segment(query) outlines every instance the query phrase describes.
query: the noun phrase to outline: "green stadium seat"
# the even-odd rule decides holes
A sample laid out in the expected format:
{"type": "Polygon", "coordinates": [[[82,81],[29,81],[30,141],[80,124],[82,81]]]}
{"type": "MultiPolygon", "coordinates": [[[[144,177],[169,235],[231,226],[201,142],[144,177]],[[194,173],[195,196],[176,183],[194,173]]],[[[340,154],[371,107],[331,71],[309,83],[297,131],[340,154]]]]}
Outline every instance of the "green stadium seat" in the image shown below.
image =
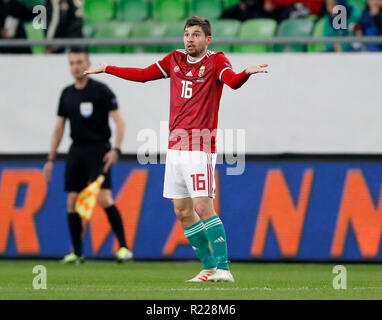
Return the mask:
{"type": "Polygon", "coordinates": [[[119,0],[117,3],[117,19],[123,21],[133,22],[137,22],[142,21],[148,18],[149,14],[149,5],[147,0],[119,0]]]}
{"type": "Polygon", "coordinates": [[[97,29],[96,25],[89,23],[83,23],[82,30],[82,34],[84,38],[92,38],[94,35],[97,29]]]}
{"type": "Polygon", "coordinates": [[[320,18],[316,15],[309,15],[304,17],[305,19],[309,19],[313,21],[315,24],[318,20],[320,18]]]}
{"type": "MultiPolygon", "coordinates": [[[[164,38],[183,38],[184,32],[184,28],[185,22],[183,21],[179,21],[177,22],[169,23],[168,22],[166,31],[164,35],[164,38]]],[[[171,52],[175,50],[176,49],[184,49],[184,45],[183,41],[180,41],[178,45],[164,45],[160,47],[160,51],[163,52],[171,52]]]]}
{"type": "MultiPolygon", "coordinates": [[[[315,24],[312,36],[316,38],[323,37],[324,27],[324,19],[322,18],[315,24]]],[[[308,44],[307,52],[322,52],[326,50],[326,48],[325,44],[308,44]]]]}
{"type": "MultiPolygon", "coordinates": [[[[244,22],[241,26],[239,33],[239,38],[270,38],[274,36],[277,28],[277,22],[272,19],[268,19],[263,18],[259,19],[251,19],[244,22]]],[[[262,53],[271,51],[271,46],[263,44],[258,44],[254,45],[233,45],[233,52],[239,52],[243,53],[252,52],[262,53]]]]}
{"type": "MultiPolygon", "coordinates": [[[[138,23],[134,25],[130,37],[133,38],[149,38],[156,39],[164,37],[167,29],[167,24],[160,22],[148,21],[146,22],[138,23]]],[[[125,48],[126,52],[132,53],[139,52],[152,52],[150,53],[160,52],[160,46],[151,45],[149,46],[142,46],[142,48],[135,46],[129,46],[125,48]]]]}
{"type": "MultiPolygon", "coordinates": [[[[26,23],[24,24],[24,28],[26,33],[27,39],[32,40],[42,40],[45,38],[44,31],[41,29],[35,29],[33,26],[32,22],[28,23],[26,23]]],[[[32,46],[31,49],[32,53],[35,54],[40,54],[44,53],[44,46],[32,46]]]]}
{"type": "MultiPolygon", "coordinates": [[[[288,19],[281,22],[277,32],[277,37],[307,37],[311,35],[313,28],[314,22],[310,19],[298,18],[300,19],[288,19]]],[[[275,45],[273,49],[275,53],[276,52],[306,52],[306,45],[298,44],[294,44],[292,45],[275,45]]]]}
{"type": "Polygon", "coordinates": [[[218,19],[220,17],[222,10],[222,4],[221,0],[191,0],[191,14],[189,15],[195,15],[200,16],[206,18],[210,20],[218,19]]]}
{"type": "MultiPolygon", "coordinates": [[[[236,38],[238,34],[241,24],[238,20],[225,19],[221,20],[211,21],[212,29],[212,34],[213,38],[236,38]]],[[[228,52],[232,52],[232,45],[226,44],[218,44],[214,45],[212,40],[212,44],[209,47],[210,50],[218,52],[219,51],[228,52]]]]}
{"type": "MultiPolygon", "coordinates": [[[[113,21],[97,26],[97,30],[92,38],[107,39],[123,39],[128,38],[130,33],[132,29],[132,25],[125,22],[121,22],[113,21]]],[[[96,47],[91,47],[89,51],[92,53],[120,53],[124,52],[124,46],[94,46],[96,47]]]]}
{"type": "Polygon", "coordinates": [[[91,23],[102,23],[106,22],[110,20],[114,17],[114,2],[111,0],[85,0],[84,5],[84,21],[91,23]]]}
{"type": "Polygon", "coordinates": [[[44,5],[45,1],[43,0],[21,0],[23,1],[19,1],[25,4],[30,7],[33,7],[37,5],[44,5]]]}
{"type": "Polygon", "coordinates": [[[153,18],[158,21],[165,22],[173,22],[185,18],[186,14],[186,0],[153,0],[153,18]]]}
{"type": "Polygon", "coordinates": [[[224,9],[226,9],[232,7],[236,5],[241,1],[239,0],[223,0],[223,5],[224,9]]]}
{"type": "Polygon", "coordinates": [[[21,0],[23,1],[19,1],[21,2],[29,6],[29,7],[33,7],[37,5],[44,5],[45,0],[21,0]]]}

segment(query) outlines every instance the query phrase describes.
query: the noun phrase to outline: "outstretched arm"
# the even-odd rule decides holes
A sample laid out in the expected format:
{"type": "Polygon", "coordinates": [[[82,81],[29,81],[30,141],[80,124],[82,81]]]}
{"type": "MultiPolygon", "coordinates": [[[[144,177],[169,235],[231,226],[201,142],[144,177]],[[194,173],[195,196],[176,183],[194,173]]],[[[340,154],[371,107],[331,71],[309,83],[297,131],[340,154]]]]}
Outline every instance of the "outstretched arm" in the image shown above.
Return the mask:
{"type": "Polygon", "coordinates": [[[269,66],[266,64],[262,64],[260,65],[253,65],[244,70],[240,73],[236,74],[232,69],[228,68],[222,73],[221,77],[221,81],[233,89],[237,89],[239,88],[249,79],[250,75],[258,73],[268,73],[268,72],[265,68],[269,66]]]}
{"type": "Polygon", "coordinates": [[[214,66],[216,71],[215,75],[218,80],[223,83],[227,85],[233,89],[237,89],[241,87],[249,78],[252,74],[261,73],[269,73],[265,68],[269,66],[266,64],[254,65],[250,66],[241,72],[237,74],[234,72],[231,64],[227,57],[223,53],[219,53],[215,55],[214,66]]]}
{"type": "Polygon", "coordinates": [[[164,78],[163,74],[158,67],[156,63],[146,68],[137,68],[121,67],[111,66],[104,64],[100,64],[98,67],[92,70],[88,70],[83,74],[89,74],[108,73],[121,78],[132,81],[140,82],[144,82],[164,78]]]}

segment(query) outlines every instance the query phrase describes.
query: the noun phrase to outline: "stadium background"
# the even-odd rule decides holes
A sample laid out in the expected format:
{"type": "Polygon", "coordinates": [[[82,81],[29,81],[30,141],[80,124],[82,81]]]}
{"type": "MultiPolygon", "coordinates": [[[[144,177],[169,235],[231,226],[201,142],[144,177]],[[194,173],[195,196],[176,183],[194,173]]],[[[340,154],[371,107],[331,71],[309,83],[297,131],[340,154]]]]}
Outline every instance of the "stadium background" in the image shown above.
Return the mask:
{"type": "MultiPolygon", "coordinates": [[[[226,227],[231,260],[316,261],[342,260],[351,261],[378,261],[382,259],[380,241],[382,228],[381,189],[382,168],[381,161],[380,103],[381,61],[379,53],[354,52],[350,53],[313,53],[325,50],[323,45],[222,45],[213,49],[225,51],[237,72],[251,63],[270,63],[270,75],[256,76],[238,91],[224,89],[219,120],[221,129],[246,130],[245,143],[246,160],[244,174],[236,176],[226,176],[227,163],[217,165],[218,196],[214,204],[226,227]]],[[[33,55],[1,55],[0,67],[4,76],[0,78],[1,95],[0,142],[0,257],[61,257],[71,249],[66,224],[65,194],[63,190],[64,154],[56,163],[52,181],[48,186],[41,174],[55,117],[59,93],[71,80],[66,55],[42,56],[43,46],[33,46],[33,55]]],[[[128,243],[133,249],[136,259],[193,259],[194,255],[175,219],[170,202],[162,197],[164,164],[140,165],[135,157],[142,143],[136,139],[141,130],[151,129],[159,133],[160,123],[168,118],[169,82],[164,80],[145,84],[129,83],[106,75],[98,78],[109,85],[117,95],[127,129],[123,151],[125,155],[113,170],[114,192],[126,227],[128,243]]],[[[195,13],[217,19],[216,7],[228,5],[219,1],[203,1],[210,4],[198,11],[187,1],[156,1],[157,7],[148,1],[85,1],[84,34],[88,38],[180,37],[186,14],[195,13]],[[141,16],[131,9],[121,10],[121,3],[134,3],[131,7],[146,14],[141,16]]],[[[247,37],[322,36],[322,18],[310,17],[282,23],[293,24],[284,35],[282,25],[260,20],[245,22],[220,21],[224,33],[217,37],[247,37]],[[258,35],[259,24],[266,26],[266,34],[258,35]]],[[[92,63],[106,62],[110,64],[143,67],[161,58],[171,48],[164,46],[92,46],[92,63]]],[[[85,256],[96,258],[110,258],[115,248],[115,242],[101,209],[97,208],[85,232],[85,256]]],[[[28,25],[28,38],[37,40],[43,34],[28,25]]],[[[231,154],[240,143],[234,137],[233,149],[223,143],[221,150],[231,154]]],[[[60,150],[63,155],[69,147],[68,129],[60,150]]],[[[163,135],[157,140],[158,154],[164,154],[166,143],[161,143],[163,135]]]]}

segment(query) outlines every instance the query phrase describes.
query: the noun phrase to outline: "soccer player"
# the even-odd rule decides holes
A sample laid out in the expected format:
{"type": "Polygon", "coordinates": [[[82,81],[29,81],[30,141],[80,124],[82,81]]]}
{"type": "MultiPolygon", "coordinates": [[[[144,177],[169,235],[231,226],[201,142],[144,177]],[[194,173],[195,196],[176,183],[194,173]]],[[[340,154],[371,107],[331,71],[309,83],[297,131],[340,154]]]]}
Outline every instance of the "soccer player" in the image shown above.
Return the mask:
{"type": "Polygon", "coordinates": [[[62,91],[58,109],[58,117],[51,141],[51,145],[46,164],[43,169],[44,176],[49,182],[52,173],[56,152],[63,135],[66,119],[70,121],[72,144],[66,161],[65,184],[65,189],[68,193],[67,204],[69,229],[74,252],[65,256],[61,262],[78,264],[84,261],[82,254],[82,219],[75,211],[75,203],[79,192],[87,186],[89,182],[95,180],[100,173],[105,172],[105,180],[99,193],[97,200],[106,212],[113,231],[118,239],[120,247],[116,254],[117,261],[132,259],[132,252],[127,249],[123,225],[119,212],[113,201],[111,190],[111,166],[117,162],[120,155],[120,148],[123,139],[125,124],[119,112],[116,98],[114,94],[105,84],[89,78],[84,72],[91,65],[86,50],[77,48],[70,51],[69,58],[70,70],[75,80],[74,84],[67,87],[62,91]],[[111,149],[109,140],[111,135],[109,124],[109,116],[113,119],[116,125],[116,135],[114,148],[111,149]]]}
{"type": "Polygon", "coordinates": [[[215,53],[208,50],[208,46],[212,41],[211,26],[208,20],[197,16],[193,16],[187,20],[184,29],[184,41],[185,49],[173,51],[161,60],[145,68],[123,68],[102,64],[93,70],[88,70],[86,74],[100,73],[105,72],[128,80],[142,82],[164,78],[171,78],[170,120],[169,124],[170,134],[166,161],[163,196],[172,200],[177,218],[181,221],[185,234],[197,257],[202,263],[202,271],[188,282],[216,281],[234,281],[229,266],[225,230],[221,220],[214,210],[213,201],[215,194],[214,168],[216,163],[215,141],[218,118],[219,105],[224,83],[236,90],[242,86],[253,73],[267,73],[266,64],[251,66],[237,74],[232,69],[231,64],[222,52],[215,53]],[[210,250],[209,242],[212,247],[213,255],[210,250]]]}

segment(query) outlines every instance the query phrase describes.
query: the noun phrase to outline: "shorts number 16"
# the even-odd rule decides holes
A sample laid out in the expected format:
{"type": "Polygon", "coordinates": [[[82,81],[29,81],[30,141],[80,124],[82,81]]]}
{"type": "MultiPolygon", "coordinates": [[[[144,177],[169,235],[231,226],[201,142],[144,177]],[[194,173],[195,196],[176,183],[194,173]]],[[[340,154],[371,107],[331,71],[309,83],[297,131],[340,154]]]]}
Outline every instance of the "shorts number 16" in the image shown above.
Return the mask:
{"type": "Polygon", "coordinates": [[[204,174],[191,174],[191,177],[193,181],[193,190],[196,191],[205,190],[205,180],[202,180],[202,179],[204,176],[204,174]]]}

